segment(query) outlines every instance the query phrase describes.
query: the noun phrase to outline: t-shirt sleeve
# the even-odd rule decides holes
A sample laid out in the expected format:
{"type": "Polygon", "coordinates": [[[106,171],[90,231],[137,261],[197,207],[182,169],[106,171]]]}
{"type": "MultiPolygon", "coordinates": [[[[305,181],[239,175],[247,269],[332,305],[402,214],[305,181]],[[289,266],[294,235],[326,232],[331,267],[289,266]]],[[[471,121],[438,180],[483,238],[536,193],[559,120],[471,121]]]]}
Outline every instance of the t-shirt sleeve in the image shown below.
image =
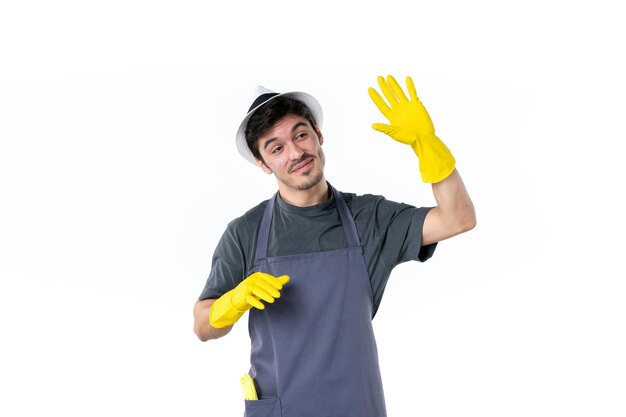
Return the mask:
{"type": "Polygon", "coordinates": [[[378,202],[375,213],[377,226],[375,230],[379,240],[379,249],[383,260],[389,269],[401,263],[413,260],[423,262],[429,259],[434,254],[437,244],[422,246],[422,234],[424,221],[426,216],[433,207],[416,207],[406,204],[393,202],[383,198],[378,202]]]}
{"type": "Polygon", "coordinates": [[[225,293],[231,290],[243,280],[246,268],[244,251],[237,234],[235,222],[231,222],[222,236],[215,250],[212,260],[212,265],[210,273],[203,290],[199,297],[200,300],[214,298],[218,298],[225,293]]]}
{"type": "Polygon", "coordinates": [[[357,197],[352,198],[350,204],[360,236],[364,251],[364,257],[370,278],[372,289],[374,305],[374,315],[378,309],[387,283],[393,268],[401,263],[413,260],[424,262],[432,256],[436,248],[437,244],[422,246],[422,234],[424,221],[431,207],[417,207],[403,203],[394,202],[386,199],[382,196],[368,195],[357,197]]]}

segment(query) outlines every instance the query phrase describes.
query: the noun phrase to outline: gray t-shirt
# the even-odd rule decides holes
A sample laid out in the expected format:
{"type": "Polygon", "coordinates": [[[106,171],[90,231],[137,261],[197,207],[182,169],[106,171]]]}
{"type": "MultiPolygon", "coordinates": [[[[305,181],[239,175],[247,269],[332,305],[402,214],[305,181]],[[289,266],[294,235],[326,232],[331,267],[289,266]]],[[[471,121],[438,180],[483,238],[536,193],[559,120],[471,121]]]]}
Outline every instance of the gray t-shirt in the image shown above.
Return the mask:
{"type": "MultiPolygon", "coordinates": [[[[355,222],[360,239],[374,299],[374,315],[378,309],[386,284],[392,270],[396,265],[411,260],[425,261],[433,255],[437,244],[422,246],[422,226],[430,207],[417,208],[410,205],[390,201],[381,196],[373,195],[358,196],[351,193],[342,193],[355,222]]],[[[347,242],[334,197],[318,205],[307,207],[298,207],[287,204],[278,196],[269,236],[268,251],[270,257],[334,250],[347,247],[347,242]]],[[[213,256],[211,272],[199,299],[218,298],[235,287],[253,271],[254,258],[258,230],[263,213],[268,201],[264,201],[230,223],[220,240],[213,256]]]]}

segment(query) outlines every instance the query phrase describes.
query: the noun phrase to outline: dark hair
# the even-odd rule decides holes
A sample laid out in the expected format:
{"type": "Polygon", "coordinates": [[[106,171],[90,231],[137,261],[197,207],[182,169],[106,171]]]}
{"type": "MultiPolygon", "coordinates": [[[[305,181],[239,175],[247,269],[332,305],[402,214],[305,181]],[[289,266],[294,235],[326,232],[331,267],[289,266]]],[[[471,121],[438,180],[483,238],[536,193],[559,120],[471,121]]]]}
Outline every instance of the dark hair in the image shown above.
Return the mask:
{"type": "Polygon", "coordinates": [[[271,100],[270,102],[261,106],[250,118],[247,124],[245,135],[247,144],[252,153],[255,158],[263,160],[259,151],[258,138],[272,128],[276,122],[288,115],[294,115],[302,117],[308,120],[312,127],[318,132],[318,129],[310,109],[302,102],[287,96],[281,96],[271,100]]]}

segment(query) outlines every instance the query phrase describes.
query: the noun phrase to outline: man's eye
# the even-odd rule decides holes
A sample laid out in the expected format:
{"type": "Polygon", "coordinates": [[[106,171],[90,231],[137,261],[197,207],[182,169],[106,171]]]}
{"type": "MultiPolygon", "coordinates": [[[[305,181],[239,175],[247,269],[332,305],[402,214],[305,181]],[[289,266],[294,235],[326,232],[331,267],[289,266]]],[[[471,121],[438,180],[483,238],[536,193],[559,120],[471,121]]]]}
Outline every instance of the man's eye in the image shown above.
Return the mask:
{"type": "Polygon", "coordinates": [[[303,132],[297,135],[297,139],[302,140],[300,139],[305,139],[307,137],[307,133],[305,132],[303,132]]]}
{"type": "Polygon", "coordinates": [[[277,146],[272,149],[271,153],[275,153],[280,152],[281,149],[282,151],[282,146],[277,146]]]}

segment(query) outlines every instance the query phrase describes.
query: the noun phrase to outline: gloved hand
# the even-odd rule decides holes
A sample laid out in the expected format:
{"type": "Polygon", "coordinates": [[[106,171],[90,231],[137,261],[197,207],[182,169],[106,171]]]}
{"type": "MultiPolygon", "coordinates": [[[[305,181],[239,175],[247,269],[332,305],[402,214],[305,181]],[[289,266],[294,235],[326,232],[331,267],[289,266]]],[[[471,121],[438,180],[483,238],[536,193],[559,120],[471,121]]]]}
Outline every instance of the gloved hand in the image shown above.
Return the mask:
{"type": "Polygon", "coordinates": [[[280,297],[280,291],[289,280],[289,276],[285,275],[276,278],[272,275],[260,272],[255,272],[248,277],[232,290],[224,294],[213,303],[209,314],[209,321],[211,325],[216,328],[221,328],[233,325],[248,310],[253,307],[263,310],[266,306],[259,300],[262,300],[268,303],[274,303],[275,299],[280,297]]]}
{"type": "Polygon", "coordinates": [[[410,101],[406,96],[396,80],[390,74],[386,80],[382,77],[378,76],[378,85],[389,103],[388,105],[375,89],[369,88],[368,93],[377,107],[389,121],[390,125],[377,123],[373,124],[372,128],[388,135],[400,142],[410,145],[419,158],[419,166],[423,182],[434,183],[441,181],[451,174],[455,167],[455,160],[448,148],[435,134],[434,127],[429,115],[417,96],[413,82],[410,77],[405,78],[410,97],[410,101]]]}

